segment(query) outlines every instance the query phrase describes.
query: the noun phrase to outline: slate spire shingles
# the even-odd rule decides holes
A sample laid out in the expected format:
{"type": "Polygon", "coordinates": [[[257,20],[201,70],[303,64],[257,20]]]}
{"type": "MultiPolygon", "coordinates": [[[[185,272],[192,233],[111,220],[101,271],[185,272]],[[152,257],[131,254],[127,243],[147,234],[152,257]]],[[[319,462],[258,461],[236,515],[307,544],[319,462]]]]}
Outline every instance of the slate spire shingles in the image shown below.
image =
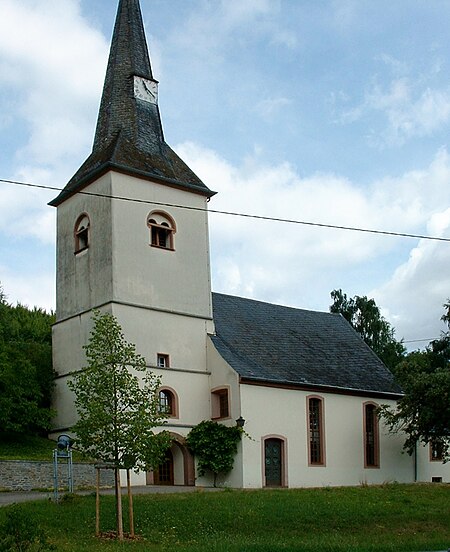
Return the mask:
{"type": "Polygon", "coordinates": [[[214,194],[207,187],[165,142],[158,105],[136,100],[134,96],[134,75],[153,80],[152,71],[139,0],[120,0],[114,30],[92,152],[58,197],[49,204],[57,206],[75,192],[80,190],[106,171],[111,169],[150,179],[205,195],[209,197],[214,194]]]}

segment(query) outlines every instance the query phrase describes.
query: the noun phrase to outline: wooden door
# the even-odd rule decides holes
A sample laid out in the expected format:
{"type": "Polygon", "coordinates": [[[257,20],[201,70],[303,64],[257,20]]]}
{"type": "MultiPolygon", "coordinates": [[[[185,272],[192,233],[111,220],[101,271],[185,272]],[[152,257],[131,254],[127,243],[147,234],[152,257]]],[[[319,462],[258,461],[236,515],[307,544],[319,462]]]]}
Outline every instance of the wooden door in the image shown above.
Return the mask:
{"type": "Polygon", "coordinates": [[[154,485],[174,485],[174,464],[172,450],[168,450],[166,454],[165,460],[160,465],[154,474],[154,485]]]}
{"type": "Polygon", "coordinates": [[[280,439],[272,438],[265,440],[265,485],[268,487],[282,487],[282,442],[280,439]]]}

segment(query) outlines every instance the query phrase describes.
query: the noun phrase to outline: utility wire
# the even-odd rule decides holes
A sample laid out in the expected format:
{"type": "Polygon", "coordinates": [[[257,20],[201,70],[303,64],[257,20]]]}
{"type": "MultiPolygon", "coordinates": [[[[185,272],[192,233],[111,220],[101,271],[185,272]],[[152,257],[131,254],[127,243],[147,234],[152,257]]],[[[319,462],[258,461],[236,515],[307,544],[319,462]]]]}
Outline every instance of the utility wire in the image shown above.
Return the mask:
{"type": "MultiPolygon", "coordinates": [[[[174,204],[144,200],[119,196],[115,196],[84,191],[78,191],[75,193],[84,195],[105,198],[162,206],[198,211],[257,219],[262,220],[296,224],[344,230],[379,234],[393,236],[442,241],[446,242],[450,242],[450,238],[445,238],[394,232],[374,230],[317,223],[287,219],[278,218],[224,211],[192,207],[174,204]]],[[[34,184],[4,179],[0,179],[0,182],[27,187],[56,191],[60,193],[63,189],[56,187],[34,184]]],[[[409,343],[430,342],[440,338],[423,338],[425,339],[405,340],[401,343],[409,343]]]]}
{"type": "Polygon", "coordinates": [[[439,340],[440,338],[435,337],[433,338],[416,339],[412,340],[401,340],[401,343],[411,343],[426,342],[430,342],[439,340]]]}
{"type": "MultiPolygon", "coordinates": [[[[287,223],[308,226],[341,230],[399,237],[408,238],[430,240],[444,242],[450,242],[450,238],[398,232],[377,230],[357,227],[344,226],[291,219],[288,219],[227,211],[200,208],[168,203],[145,200],[121,196],[116,196],[84,191],[76,191],[75,193],[89,196],[105,198],[138,203],[183,209],[187,210],[198,211],[259,220],[287,223]]],[[[28,183],[4,179],[0,179],[0,182],[21,186],[56,191],[61,192],[63,189],[55,187],[28,183]]]]}

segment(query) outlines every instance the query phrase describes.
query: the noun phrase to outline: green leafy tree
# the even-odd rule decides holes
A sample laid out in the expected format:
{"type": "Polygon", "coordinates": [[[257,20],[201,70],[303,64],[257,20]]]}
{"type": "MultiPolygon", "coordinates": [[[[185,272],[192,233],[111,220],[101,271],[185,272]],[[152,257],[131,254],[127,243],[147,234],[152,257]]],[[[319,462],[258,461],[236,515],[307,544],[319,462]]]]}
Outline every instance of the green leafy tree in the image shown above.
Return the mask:
{"type": "Polygon", "coordinates": [[[112,465],[116,474],[117,531],[119,538],[123,538],[119,485],[119,469],[147,470],[160,464],[170,444],[170,438],[167,432],[154,433],[154,428],[163,425],[167,416],[159,407],[159,399],[158,390],[161,382],[153,373],[147,370],[145,359],[136,353],[134,345],[127,342],[117,321],[113,315],[96,311],[93,317],[94,326],[86,349],[87,367],[73,376],[69,384],[75,395],[75,404],[79,418],[73,429],[76,433],[76,446],[87,455],[112,465]]]}
{"type": "Polygon", "coordinates": [[[209,420],[200,423],[190,431],[187,437],[187,444],[191,452],[197,457],[199,475],[203,475],[208,471],[212,472],[214,479],[214,486],[216,488],[217,478],[220,473],[227,474],[233,467],[234,461],[234,457],[237,452],[237,446],[242,437],[243,429],[236,426],[229,427],[209,420]]]}
{"type": "Polygon", "coordinates": [[[395,330],[386,320],[381,314],[378,307],[373,299],[369,299],[365,296],[357,296],[350,298],[340,289],[331,291],[333,303],[330,307],[330,312],[335,313],[340,313],[352,326],[361,336],[368,346],[372,349],[388,368],[394,370],[396,366],[404,357],[406,350],[403,344],[395,339],[395,330]]]}
{"type": "MultiPolygon", "coordinates": [[[[418,441],[425,443],[434,442],[442,450],[444,459],[448,461],[450,457],[449,451],[450,441],[450,332],[444,332],[440,338],[431,342],[424,351],[411,352],[396,368],[395,375],[404,392],[404,396],[399,400],[396,409],[383,405],[380,411],[392,433],[402,430],[406,435],[404,447],[408,453],[412,454],[418,441]]],[[[450,301],[444,305],[446,312],[441,318],[450,326],[450,301]]]]}
{"type": "Polygon", "coordinates": [[[37,308],[31,309],[19,304],[15,306],[8,304],[3,290],[0,285],[0,439],[15,438],[23,432],[45,434],[49,427],[53,412],[51,408],[54,374],[52,366],[51,327],[54,322],[54,315],[37,308]]]}

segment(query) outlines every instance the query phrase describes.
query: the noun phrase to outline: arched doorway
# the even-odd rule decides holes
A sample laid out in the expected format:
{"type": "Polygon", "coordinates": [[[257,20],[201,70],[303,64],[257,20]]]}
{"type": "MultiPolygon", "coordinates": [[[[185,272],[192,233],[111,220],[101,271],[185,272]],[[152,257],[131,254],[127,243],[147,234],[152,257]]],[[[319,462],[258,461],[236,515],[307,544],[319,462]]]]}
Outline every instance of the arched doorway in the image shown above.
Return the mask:
{"type": "Polygon", "coordinates": [[[184,437],[174,433],[170,433],[172,439],[170,449],[168,449],[164,462],[155,470],[147,472],[146,479],[147,485],[170,485],[195,486],[195,473],[194,460],[192,455],[187,448],[184,437]]]}
{"type": "Polygon", "coordinates": [[[264,487],[282,487],[286,485],[285,478],[285,444],[283,439],[271,436],[264,439],[263,444],[264,466],[264,487]]]}

